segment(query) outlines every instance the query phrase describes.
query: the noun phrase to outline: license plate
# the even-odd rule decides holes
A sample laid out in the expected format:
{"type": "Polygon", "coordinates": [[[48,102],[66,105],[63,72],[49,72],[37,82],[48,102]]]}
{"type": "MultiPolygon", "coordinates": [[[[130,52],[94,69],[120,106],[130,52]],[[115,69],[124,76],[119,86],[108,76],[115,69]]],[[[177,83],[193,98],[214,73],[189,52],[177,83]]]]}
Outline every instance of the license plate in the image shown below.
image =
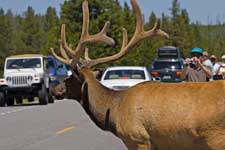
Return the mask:
{"type": "Polygon", "coordinates": [[[171,76],[163,76],[163,79],[171,79],[171,76]]]}

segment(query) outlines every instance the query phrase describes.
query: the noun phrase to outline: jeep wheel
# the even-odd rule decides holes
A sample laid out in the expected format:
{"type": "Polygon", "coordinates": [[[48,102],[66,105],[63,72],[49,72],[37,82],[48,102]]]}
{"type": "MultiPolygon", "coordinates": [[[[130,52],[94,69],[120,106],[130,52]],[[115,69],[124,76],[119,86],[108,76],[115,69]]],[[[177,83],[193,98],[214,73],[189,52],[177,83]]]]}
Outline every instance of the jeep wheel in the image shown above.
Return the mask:
{"type": "Polygon", "coordinates": [[[42,86],[40,90],[38,92],[39,101],[40,105],[47,105],[48,103],[48,93],[47,89],[43,83],[42,86]]]}
{"type": "Polygon", "coordinates": [[[5,97],[3,93],[1,91],[0,93],[0,107],[4,107],[6,102],[5,101],[5,97]]]}
{"type": "Polygon", "coordinates": [[[23,102],[23,101],[22,97],[16,97],[16,104],[22,104],[23,102]]]}
{"type": "Polygon", "coordinates": [[[29,98],[28,96],[28,102],[33,102],[34,101],[34,97],[30,96],[29,98]]]}
{"type": "Polygon", "coordinates": [[[52,95],[49,93],[49,98],[48,96],[49,103],[54,103],[54,99],[52,95]]]}
{"type": "Polygon", "coordinates": [[[54,98],[52,94],[52,90],[51,87],[49,88],[48,99],[49,103],[54,103],[54,98]]]}
{"type": "Polygon", "coordinates": [[[14,97],[6,97],[6,100],[7,106],[13,106],[14,104],[14,97]]]}

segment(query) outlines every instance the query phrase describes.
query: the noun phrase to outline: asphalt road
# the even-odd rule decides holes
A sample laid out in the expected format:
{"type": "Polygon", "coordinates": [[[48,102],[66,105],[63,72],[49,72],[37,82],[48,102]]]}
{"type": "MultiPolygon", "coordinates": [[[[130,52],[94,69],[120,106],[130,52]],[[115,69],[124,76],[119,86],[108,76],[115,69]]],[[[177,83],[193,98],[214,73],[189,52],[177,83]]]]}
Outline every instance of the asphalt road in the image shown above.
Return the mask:
{"type": "Polygon", "coordinates": [[[75,101],[69,100],[62,100],[55,103],[44,106],[40,106],[35,104],[31,105],[0,108],[0,150],[126,150],[126,148],[120,139],[116,137],[109,132],[103,131],[96,126],[90,119],[86,114],[79,104],[75,101]]]}

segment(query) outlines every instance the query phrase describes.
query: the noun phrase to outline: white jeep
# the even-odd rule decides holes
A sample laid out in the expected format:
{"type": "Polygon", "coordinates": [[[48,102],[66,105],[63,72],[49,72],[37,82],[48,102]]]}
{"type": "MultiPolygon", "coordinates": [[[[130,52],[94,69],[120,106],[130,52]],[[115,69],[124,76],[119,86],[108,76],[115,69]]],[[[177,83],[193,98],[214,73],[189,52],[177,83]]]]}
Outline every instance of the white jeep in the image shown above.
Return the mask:
{"type": "Polygon", "coordinates": [[[54,100],[51,95],[49,88],[50,84],[49,85],[50,80],[49,79],[47,59],[45,56],[37,54],[28,54],[26,55],[19,55],[8,57],[5,60],[4,72],[3,79],[0,79],[0,106],[5,106],[6,103],[9,106],[15,105],[14,104],[16,100],[17,105],[22,103],[24,98],[27,98],[29,102],[35,101],[34,100],[34,98],[37,97],[39,98],[39,102],[41,105],[45,105],[49,102],[53,104],[54,100]]]}

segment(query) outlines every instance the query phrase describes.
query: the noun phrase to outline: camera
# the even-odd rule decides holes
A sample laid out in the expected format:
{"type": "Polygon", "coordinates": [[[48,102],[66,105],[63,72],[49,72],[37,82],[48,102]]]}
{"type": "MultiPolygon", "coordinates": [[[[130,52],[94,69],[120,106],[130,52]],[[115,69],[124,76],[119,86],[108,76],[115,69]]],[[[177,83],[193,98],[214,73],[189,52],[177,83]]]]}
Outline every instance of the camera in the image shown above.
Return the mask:
{"type": "Polygon", "coordinates": [[[196,63],[192,58],[189,63],[189,66],[192,68],[196,68],[196,63]]]}

